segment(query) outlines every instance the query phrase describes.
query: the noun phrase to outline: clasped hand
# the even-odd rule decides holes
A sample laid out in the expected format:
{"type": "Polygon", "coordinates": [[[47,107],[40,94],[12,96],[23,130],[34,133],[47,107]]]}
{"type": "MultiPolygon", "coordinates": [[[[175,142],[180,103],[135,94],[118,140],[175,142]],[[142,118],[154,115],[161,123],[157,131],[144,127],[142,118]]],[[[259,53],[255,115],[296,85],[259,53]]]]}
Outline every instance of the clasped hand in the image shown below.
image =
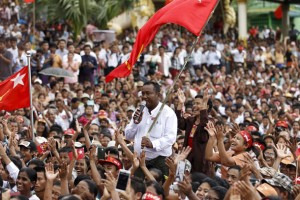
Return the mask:
{"type": "Polygon", "coordinates": [[[153,148],[153,145],[151,141],[148,137],[144,136],[143,138],[142,136],[141,146],[142,148],[146,147],[147,148],[153,148]]]}

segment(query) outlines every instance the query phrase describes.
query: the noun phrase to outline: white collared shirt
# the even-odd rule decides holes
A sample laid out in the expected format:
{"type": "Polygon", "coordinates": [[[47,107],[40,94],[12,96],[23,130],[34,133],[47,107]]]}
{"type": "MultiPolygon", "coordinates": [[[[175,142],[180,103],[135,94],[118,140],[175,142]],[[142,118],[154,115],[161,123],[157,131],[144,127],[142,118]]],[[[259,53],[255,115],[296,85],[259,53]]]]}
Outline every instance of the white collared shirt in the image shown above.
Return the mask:
{"type": "MultiPolygon", "coordinates": [[[[169,106],[165,105],[155,125],[149,135],[149,139],[152,141],[153,149],[147,148],[144,149],[146,153],[146,160],[150,160],[155,158],[159,156],[163,156],[167,157],[172,154],[172,145],[175,143],[177,134],[177,118],[175,113],[169,106]]],[[[134,149],[139,155],[141,152],[141,143],[142,137],[146,135],[153,121],[153,119],[157,114],[162,104],[160,101],[156,108],[150,114],[147,107],[144,108],[142,120],[139,124],[135,124],[132,119],[125,129],[125,136],[127,140],[134,140],[134,149]]]]}

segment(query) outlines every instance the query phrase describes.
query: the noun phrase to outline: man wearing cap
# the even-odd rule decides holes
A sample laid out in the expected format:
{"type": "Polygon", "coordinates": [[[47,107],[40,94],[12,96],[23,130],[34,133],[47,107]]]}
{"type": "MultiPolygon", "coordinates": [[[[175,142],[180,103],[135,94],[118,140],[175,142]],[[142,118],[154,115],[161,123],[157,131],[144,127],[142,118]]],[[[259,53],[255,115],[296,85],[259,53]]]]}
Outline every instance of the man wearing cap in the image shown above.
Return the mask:
{"type": "Polygon", "coordinates": [[[99,162],[103,167],[106,173],[110,172],[114,177],[115,178],[117,178],[119,173],[119,170],[123,168],[122,162],[119,159],[109,156],[104,160],[100,160],[99,162]]]}
{"type": "Polygon", "coordinates": [[[172,152],[172,145],[176,142],[177,128],[177,118],[173,110],[169,106],[165,105],[161,112],[159,116],[158,115],[160,108],[162,104],[159,100],[160,98],[160,87],[157,83],[153,82],[148,82],[144,84],[142,91],[142,98],[146,103],[144,110],[141,114],[139,108],[134,115],[130,122],[125,129],[125,135],[127,140],[134,140],[134,149],[139,155],[143,148],[146,153],[146,161],[147,167],[154,167],[162,170],[163,174],[166,175],[168,174],[168,168],[165,163],[165,158],[171,156],[172,152]],[[151,125],[157,116],[158,116],[152,130],[148,133],[151,125]]]}
{"type": "Polygon", "coordinates": [[[34,142],[33,141],[29,141],[23,140],[19,145],[22,159],[23,159],[25,164],[27,165],[31,160],[35,158],[35,153],[37,152],[37,148],[34,142]]]}

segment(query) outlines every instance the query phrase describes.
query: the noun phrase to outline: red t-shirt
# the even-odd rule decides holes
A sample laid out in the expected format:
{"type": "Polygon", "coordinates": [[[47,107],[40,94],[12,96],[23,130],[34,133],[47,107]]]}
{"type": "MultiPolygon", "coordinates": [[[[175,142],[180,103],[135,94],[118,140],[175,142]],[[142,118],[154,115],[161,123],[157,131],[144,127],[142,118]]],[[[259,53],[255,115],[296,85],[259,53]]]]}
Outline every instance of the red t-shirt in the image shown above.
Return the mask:
{"type": "Polygon", "coordinates": [[[193,138],[197,128],[197,125],[194,124],[189,135],[188,141],[188,145],[191,149],[193,145],[193,138]]]}

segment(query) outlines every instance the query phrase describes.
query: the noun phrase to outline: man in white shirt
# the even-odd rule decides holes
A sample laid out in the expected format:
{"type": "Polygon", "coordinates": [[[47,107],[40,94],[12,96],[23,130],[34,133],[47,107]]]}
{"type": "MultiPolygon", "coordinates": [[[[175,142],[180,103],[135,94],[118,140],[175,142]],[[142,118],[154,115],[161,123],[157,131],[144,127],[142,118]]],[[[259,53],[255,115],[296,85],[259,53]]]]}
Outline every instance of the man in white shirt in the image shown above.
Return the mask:
{"type": "Polygon", "coordinates": [[[117,45],[113,45],[111,48],[111,52],[109,52],[106,54],[107,64],[106,68],[104,70],[104,74],[107,75],[119,65],[120,60],[119,49],[117,45]]]}
{"type": "MultiPolygon", "coordinates": [[[[75,52],[75,47],[73,43],[68,43],[67,47],[68,49],[67,51],[71,53],[73,53],[74,57],[73,55],[73,62],[79,63],[80,66],[82,62],[82,58],[81,55],[80,55],[76,53],[75,52]]],[[[68,54],[65,54],[63,57],[63,61],[64,63],[68,61],[68,54]]]]}
{"type": "Polygon", "coordinates": [[[246,56],[246,52],[243,47],[244,46],[238,46],[237,49],[235,49],[231,51],[231,55],[233,56],[233,60],[236,68],[239,67],[243,67],[244,65],[245,60],[246,56]]]}
{"type": "Polygon", "coordinates": [[[221,63],[220,64],[221,55],[220,51],[216,50],[216,43],[214,42],[213,41],[210,47],[209,52],[208,50],[205,54],[207,61],[208,70],[212,73],[216,72],[218,68],[219,68],[221,63]]]}
{"type": "Polygon", "coordinates": [[[201,49],[199,44],[197,44],[196,43],[195,48],[191,55],[193,61],[193,65],[195,69],[198,68],[200,68],[202,63],[202,49],[201,49]]]}
{"type": "Polygon", "coordinates": [[[12,53],[13,57],[13,70],[14,70],[18,63],[17,64],[18,55],[17,40],[17,38],[13,37],[11,39],[10,37],[11,48],[8,49],[8,51],[10,51],[12,53]]]}
{"type": "Polygon", "coordinates": [[[129,124],[125,127],[125,135],[127,140],[134,140],[134,149],[139,155],[144,149],[146,156],[146,164],[148,168],[157,168],[161,170],[164,176],[168,174],[168,168],[165,163],[165,158],[171,156],[172,152],[172,145],[175,143],[177,134],[177,118],[175,113],[169,106],[165,105],[160,114],[155,124],[150,132],[148,133],[150,127],[154,120],[157,116],[159,112],[160,108],[162,104],[159,100],[160,94],[160,87],[158,83],[152,82],[148,82],[144,84],[142,91],[142,98],[146,103],[144,110],[141,114],[139,108],[135,113],[129,124]]]}
{"type": "Polygon", "coordinates": [[[159,63],[158,67],[158,71],[162,73],[164,76],[168,76],[169,74],[169,69],[172,65],[170,56],[168,56],[165,52],[165,47],[161,46],[159,48],[159,54],[161,62],[162,63],[159,63]]]}
{"type": "Polygon", "coordinates": [[[120,56],[121,63],[123,63],[128,60],[130,56],[129,47],[126,45],[125,44],[122,48],[122,52],[120,56]]]}
{"type": "Polygon", "coordinates": [[[254,59],[256,63],[256,66],[260,60],[261,61],[262,67],[265,68],[265,65],[266,57],[264,53],[264,50],[260,47],[259,46],[258,53],[255,57],[254,59]]]}
{"type": "Polygon", "coordinates": [[[60,39],[58,43],[58,48],[55,53],[55,54],[59,55],[62,60],[63,60],[63,57],[68,54],[68,50],[64,48],[66,47],[66,41],[64,39],[60,39]]]}

